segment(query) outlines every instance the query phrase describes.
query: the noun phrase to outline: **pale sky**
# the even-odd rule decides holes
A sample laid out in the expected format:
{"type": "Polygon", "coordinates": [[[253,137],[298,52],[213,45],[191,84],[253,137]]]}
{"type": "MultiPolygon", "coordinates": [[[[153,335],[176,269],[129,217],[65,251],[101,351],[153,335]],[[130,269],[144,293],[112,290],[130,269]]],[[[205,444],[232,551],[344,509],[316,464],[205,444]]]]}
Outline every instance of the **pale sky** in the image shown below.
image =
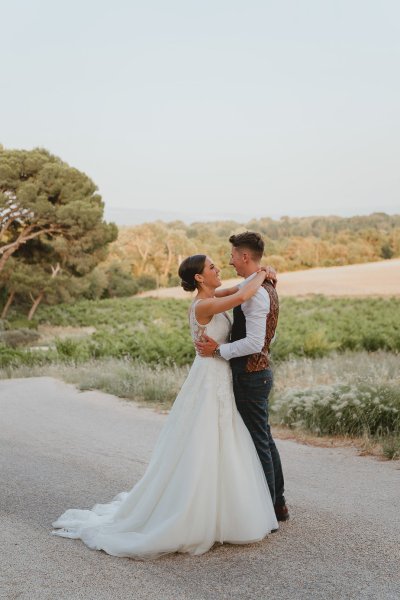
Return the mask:
{"type": "Polygon", "coordinates": [[[0,141],[6,148],[44,147],[87,174],[96,182],[106,204],[106,217],[127,222],[136,215],[237,216],[241,217],[324,214],[367,214],[376,210],[400,214],[400,3],[396,0],[179,0],[115,0],[109,3],[102,0],[17,0],[1,3],[0,63],[1,67],[0,141]]]}

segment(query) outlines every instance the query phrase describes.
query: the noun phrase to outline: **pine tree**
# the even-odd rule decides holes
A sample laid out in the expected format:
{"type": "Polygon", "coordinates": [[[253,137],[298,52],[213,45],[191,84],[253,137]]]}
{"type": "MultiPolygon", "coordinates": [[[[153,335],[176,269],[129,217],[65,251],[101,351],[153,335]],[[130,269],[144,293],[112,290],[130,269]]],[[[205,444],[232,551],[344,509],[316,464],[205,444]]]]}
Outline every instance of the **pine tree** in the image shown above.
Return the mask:
{"type": "Polygon", "coordinates": [[[57,298],[70,299],[79,293],[83,286],[77,281],[92,271],[98,263],[107,257],[108,244],[117,238],[117,226],[103,222],[104,205],[95,185],[85,174],[71,167],[41,148],[30,151],[18,150],[5,150],[0,148],[0,276],[2,285],[7,291],[3,314],[6,314],[15,296],[23,294],[31,299],[30,320],[44,297],[53,301],[57,298]],[[6,268],[11,258],[15,264],[15,269],[6,268]]]}
{"type": "Polygon", "coordinates": [[[70,256],[69,264],[74,266],[77,272],[87,272],[105,256],[104,247],[116,238],[117,232],[115,225],[104,223],[103,218],[104,205],[95,185],[88,176],[67,164],[43,149],[26,150],[5,150],[0,147],[0,273],[11,256],[31,240],[36,240],[57,245],[59,250],[70,256]]]}

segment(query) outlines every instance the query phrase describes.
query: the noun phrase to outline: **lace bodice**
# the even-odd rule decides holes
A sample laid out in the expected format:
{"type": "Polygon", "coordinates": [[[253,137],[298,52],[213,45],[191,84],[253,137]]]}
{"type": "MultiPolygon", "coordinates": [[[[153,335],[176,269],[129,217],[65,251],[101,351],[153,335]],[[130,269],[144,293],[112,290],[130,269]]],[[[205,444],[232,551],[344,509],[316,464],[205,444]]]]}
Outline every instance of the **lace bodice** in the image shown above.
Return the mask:
{"type": "Polygon", "coordinates": [[[202,300],[196,300],[191,305],[189,313],[189,321],[191,334],[193,341],[197,341],[202,337],[204,333],[220,344],[226,343],[229,339],[231,327],[231,320],[229,316],[226,312],[214,315],[211,320],[207,325],[202,325],[197,321],[195,313],[195,306],[202,300]]]}

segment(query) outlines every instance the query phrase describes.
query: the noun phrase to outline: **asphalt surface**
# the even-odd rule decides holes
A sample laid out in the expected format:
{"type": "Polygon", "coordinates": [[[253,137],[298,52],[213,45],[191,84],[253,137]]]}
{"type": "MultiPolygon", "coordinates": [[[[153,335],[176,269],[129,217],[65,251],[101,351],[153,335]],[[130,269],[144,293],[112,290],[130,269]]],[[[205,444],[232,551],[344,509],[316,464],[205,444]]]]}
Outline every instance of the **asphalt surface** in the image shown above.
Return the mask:
{"type": "Polygon", "coordinates": [[[74,387],[50,378],[0,380],[0,598],[10,600],[84,599],[231,600],[363,599],[386,600],[400,598],[400,464],[359,456],[350,448],[318,448],[287,441],[278,441],[284,468],[291,519],[261,543],[244,546],[222,545],[199,557],[177,554],[146,562],[108,556],[104,553],[90,550],[79,540],[62,539],[51,535],[51,523],[67,508],[89,508],[98,502],[107,502],[120,491],[129,490],[144,472],[157,436],[166,416],[99,392],[78,392],[74,387]]]}

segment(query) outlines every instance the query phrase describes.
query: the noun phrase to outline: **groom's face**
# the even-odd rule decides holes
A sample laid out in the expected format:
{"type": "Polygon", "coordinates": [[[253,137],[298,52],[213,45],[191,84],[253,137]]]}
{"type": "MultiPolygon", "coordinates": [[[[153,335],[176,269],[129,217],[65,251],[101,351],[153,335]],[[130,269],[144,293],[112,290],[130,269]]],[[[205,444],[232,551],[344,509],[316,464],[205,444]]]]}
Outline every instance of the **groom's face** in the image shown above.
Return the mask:
{"type": "Polygon", "coordinates": [[[243,251],[239,248],[232,246],[231,251],[230,260],[229,264],[234,267],[236,271],[239,276],[244,276],[244,272],[243,269],[245,264],[243,258],[243,251]]]}

